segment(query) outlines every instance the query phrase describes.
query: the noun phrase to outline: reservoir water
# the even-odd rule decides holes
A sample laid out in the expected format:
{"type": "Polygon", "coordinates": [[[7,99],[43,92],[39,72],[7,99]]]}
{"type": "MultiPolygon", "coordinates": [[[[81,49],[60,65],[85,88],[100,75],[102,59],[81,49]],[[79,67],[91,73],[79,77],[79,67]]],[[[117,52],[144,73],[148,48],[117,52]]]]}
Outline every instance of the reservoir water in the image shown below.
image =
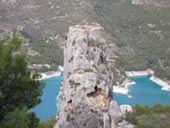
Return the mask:
{"type": "MultiPolygon", "coordinates": [[[[151,76],[145,76],[141,77],[135,77],[129,78],[132,80],[136,82],[136,84],[131,86],[129,86],[129,93],[132,97],[133,98],[129,98],[125,95],[116,93],[113,94],[113,99],[117,101],[119,105],[124,104],[128,104],[133,105],[137,104],[144,105],[153,105],[157,103],[166,104],[170,104],[170,92],[168,91],[162,91],[160,86],[152,82],[149,78],[151,76]]],[[[43,91],[43,95],[41,97],[42,102],[34,108],[31,111],[35,112],[38,118],[39,116],[40,120],[44,121],[48,119],[52,116],[56,115],[57,111],[56,104],[56,97],[59,91],[60,85],[61,79],[62,81],[62,76],[58,76],[60,77],[54,77],[43,80],[45,84],[45,87],[43,91]]]]}
{"type": "Polygon", "coordinates": [[[133,105],[137,104],[144,105],[153,105],[157,103],[164,104],[170,104],[170,91],[165,91],[161,90],[161,87],[157,84],[153,82],[149,79],[151,77],[149,76],[143,76],[141,77],[132,77],[128,79],[132,79],[131,80],[136,82],[136,84],[129,86],[129,95],[133,96],[131,97],[133,98],[128,98],[127,96],[122,94],[116,93],[113,94],[113,98],[117,101],[119,105],[124,104],[128,104],[133,105]]]}
{"type": "Polygon", "coordinates": [[[47,79],[41,80],[43,81],[45,85],[42,96],[41,97],[41,103],[37,105],[37,106],[32,109],[31,108],[31,112],[35,112],[36,116],[42,121],[48,120],[50,117],[55,116],[57,112],[56,103],[56,98],[60,88],[60,83],[63,77],[63,75],[56,77],[52,77],[47,79]]]}

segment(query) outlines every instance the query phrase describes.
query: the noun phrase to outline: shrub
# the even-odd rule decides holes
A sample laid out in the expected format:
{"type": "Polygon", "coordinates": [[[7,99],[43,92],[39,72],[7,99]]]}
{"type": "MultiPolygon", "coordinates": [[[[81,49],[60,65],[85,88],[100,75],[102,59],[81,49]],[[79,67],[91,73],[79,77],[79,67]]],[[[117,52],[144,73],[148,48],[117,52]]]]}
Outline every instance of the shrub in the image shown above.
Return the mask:
{"type": "Polygon", "coordinates": [[[88,68],[83,71],[87,72],[93,72],[93,69],[92,68],[88,68]]]}

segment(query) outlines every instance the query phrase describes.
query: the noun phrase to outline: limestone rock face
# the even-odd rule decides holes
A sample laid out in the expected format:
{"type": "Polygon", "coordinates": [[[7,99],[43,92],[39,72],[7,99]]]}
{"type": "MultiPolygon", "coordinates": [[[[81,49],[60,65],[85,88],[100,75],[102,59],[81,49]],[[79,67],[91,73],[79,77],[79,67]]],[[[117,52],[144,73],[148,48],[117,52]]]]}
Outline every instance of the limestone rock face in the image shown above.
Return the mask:
{"type": "Polygon", "coordinates": [[[132,4],[137,5],[153,5],[159,7],[170,7],[170,0],[132,0],[132,4]]]}
{"type": "Polygon", "coordinates": [[[122,114],[125,115],[128,113],[132,113],[133,111],[132,106],[128,105],[121,105],[120,108],[122,114]]]}
{"type": "Polygon", "coordinates": [[[112,74],[109,70],[107,64],[106,55],[107,45],[106,41],[102,37],[103,29],[100,25],[96,24],[90,25],[77,25],[69,28],[69,31],[66,45],[64,51],[64,76],[63,81],[61,84],[60,91],[57,98],[57,106],[58,110],[57,121],[55,128],[115,128],[117,127],[116,123],[122,119],[121,111],[116,102],[112,101],[112,74]]]}
{"type": "Polygon", "coordinates": [[[0,0],[0,4],[4,4],[8,5],[6,4],[11,5],[15,5],[19,3],[21,1],[19,0],[0,0]]]}

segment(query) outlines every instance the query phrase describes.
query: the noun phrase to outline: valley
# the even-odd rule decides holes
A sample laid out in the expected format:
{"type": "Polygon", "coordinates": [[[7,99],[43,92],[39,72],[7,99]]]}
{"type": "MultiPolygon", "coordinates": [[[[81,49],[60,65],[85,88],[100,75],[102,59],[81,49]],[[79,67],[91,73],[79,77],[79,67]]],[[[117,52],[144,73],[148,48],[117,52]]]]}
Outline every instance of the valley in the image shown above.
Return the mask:
{"type": "MultiPolygon", "coordinates": [[[[169,38],[170,30],[170,8],[151,5],[147,4],[139,6],[137,5],[133,5],[131,0],[100,0],[96,1],[88,0],[75,0],[71,1],[67,0],[49,0],[51,1],[43,0],[41,2],[38,0],[25,1],[27,0],[10,0],[6,1],[1,1],[0,8],[0,33],[5,32],[12,31],[13,28],[19,29],[24,40],[28,45],[24,46],[24,51],[28,56],[28,61],[30,65],[35,64],[49,64],[51,68],[36,68],[37,70],[42,71],[56,70],[58,65],[63,65],[63,51],[62,49],[66,42],[68,27],[77,24],[89,22],[97,22],[105,28],[105,36],[110,46],[107,51],[108,57],[116,62],[111,65],[114,75],[114,82],[115,85],[118,80],[120,84],[125,78],[125,71],[130,70],[144,70],[151,68],[155,71],[156,75],[167,81],[170,80],[170,36],[169,38]],[[31,52],[32,54],[27,54],[31,52]]],[[[165,4],[169,6],[169,3],[165,4]]]]}

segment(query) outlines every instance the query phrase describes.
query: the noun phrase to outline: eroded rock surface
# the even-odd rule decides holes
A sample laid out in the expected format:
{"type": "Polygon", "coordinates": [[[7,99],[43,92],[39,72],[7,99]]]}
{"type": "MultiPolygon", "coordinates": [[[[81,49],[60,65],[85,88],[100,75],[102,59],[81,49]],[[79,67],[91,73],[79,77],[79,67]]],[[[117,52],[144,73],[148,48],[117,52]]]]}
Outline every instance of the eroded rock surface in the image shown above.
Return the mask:
{"type": "Polygon", "coordinates": [[[112,100],[112,74],[109,70],[107,63],[107,57],[106,53],[107,47],[107,43],[102,37],[103,33],[103,29],[100,25],[96,24],[90,25],[77,25],[69,28],[68,39],[64,51],[64,77],[63,81],[61,85],[59,94],[57,98],[57,106],[58,110],[57,121],[55,128],[116,128],[118,123],[122,121],[122,115],[120,109],[115,101],[112,100]]]}

